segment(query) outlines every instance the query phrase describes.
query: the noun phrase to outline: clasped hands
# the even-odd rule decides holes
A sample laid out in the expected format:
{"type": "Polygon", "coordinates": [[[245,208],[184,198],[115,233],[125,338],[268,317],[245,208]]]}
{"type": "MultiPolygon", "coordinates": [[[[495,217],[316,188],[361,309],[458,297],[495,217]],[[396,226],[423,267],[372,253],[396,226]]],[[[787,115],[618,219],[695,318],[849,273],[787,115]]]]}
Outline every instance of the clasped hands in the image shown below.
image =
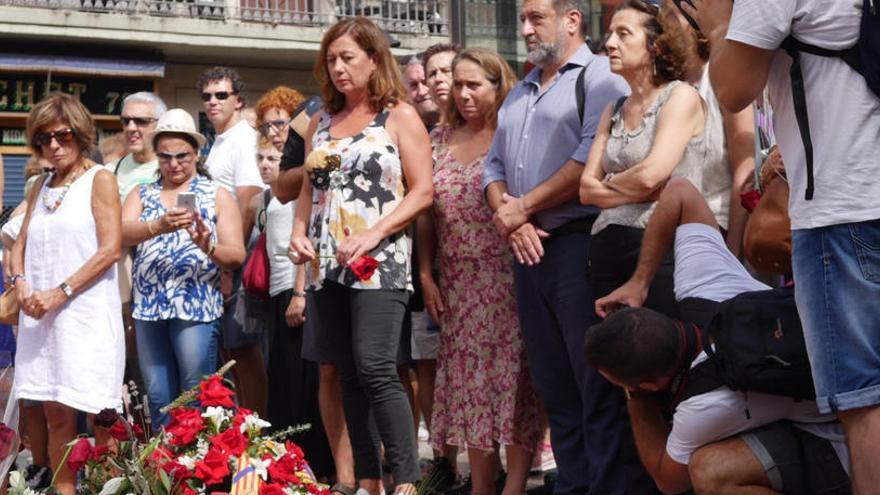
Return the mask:
{"type": "Polygon", "coordinates": [[[502,205],[498,208],[493,216],[493,222],[500,234],[506,238],[511,246],[515,257],[519,263],[531,266],[539,263],[544,254],[542,240],[549,237],[549,233],[533,225],[530,221],[526,206],[522,197],[514,197],[505,192],[502,196],[502,205]]]}
{"type": "Polygon", "coordinates": [[[59,286],[51,289],[31,292],[28,282],[22,279],[18,279],[15,286],[20,309],[23,313],[32,318],[39,320],[48,312],[60,306],[67,300],[67,296],[59,286]]]}

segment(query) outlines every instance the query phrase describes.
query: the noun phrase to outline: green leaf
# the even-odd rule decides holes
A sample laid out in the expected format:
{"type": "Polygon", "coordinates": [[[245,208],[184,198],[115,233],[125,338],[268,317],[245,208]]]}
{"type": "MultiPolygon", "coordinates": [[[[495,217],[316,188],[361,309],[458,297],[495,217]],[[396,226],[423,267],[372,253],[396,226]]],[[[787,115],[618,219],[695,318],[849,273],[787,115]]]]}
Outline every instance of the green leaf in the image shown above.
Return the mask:
{"type": "Polygon", "coordinates": [[[168,476],[168,475],[161,467],[158,471],[159,473],[160,479],[164,488],[166,493],[171,494],[171,481],[168,476]]]}

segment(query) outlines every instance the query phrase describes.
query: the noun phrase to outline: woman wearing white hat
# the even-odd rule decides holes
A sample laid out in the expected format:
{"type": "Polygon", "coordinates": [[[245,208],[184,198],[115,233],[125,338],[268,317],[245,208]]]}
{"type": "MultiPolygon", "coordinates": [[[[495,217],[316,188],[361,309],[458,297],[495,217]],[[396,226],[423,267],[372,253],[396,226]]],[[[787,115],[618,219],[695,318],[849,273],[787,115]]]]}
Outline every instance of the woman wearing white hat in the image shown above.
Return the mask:
{"type": "Polygon", "coordinates": [[[183,109],[173,109],[166,112],[158,122],[152,140],[159,163],[159,179],[153,183],[140,186],[129,194],[123,207],[123,245],[136,246],[133,270],[133,317],[135,321],[139,362],[146,386],[153,424],[165,425],[169,418],[158,411],[173,400],[182,392],[196,385],[203,376],[216,371],[219,333],[218,324],[224,301],[220,291],[220,270],[238,268],[245,258],[241,222],[236,203],[230,194],[211,180],[198,153],[206,139],[196,131],[192,116],[183,109]]]}

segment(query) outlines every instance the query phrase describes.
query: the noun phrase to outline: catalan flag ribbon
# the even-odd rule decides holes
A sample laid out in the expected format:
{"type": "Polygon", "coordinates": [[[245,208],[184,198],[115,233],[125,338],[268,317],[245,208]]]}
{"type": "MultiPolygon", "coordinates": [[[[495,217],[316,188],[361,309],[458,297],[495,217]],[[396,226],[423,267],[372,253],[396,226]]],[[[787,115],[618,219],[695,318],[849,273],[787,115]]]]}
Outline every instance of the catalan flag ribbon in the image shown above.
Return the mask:
{"type": "Polygon", "coordinates": [[[259,490],[262,480],[257,473],[255,468],[251,465],[248,454],[245,451],[238,459],[238,467],[236,472],[233,477],[230,495],[259,495],[259,490]]]}

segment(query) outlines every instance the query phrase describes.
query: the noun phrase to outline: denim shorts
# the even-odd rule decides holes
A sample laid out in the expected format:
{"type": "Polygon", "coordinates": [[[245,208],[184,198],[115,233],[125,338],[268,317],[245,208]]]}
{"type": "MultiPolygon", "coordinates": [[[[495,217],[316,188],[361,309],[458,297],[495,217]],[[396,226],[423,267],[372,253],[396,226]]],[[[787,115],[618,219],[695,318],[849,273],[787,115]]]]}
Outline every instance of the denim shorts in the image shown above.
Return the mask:
{"type": "Polygon", "coordinates": [[[793,231],[793,269],[797,305],[802,322],[817,394],[817,404],[821,413],[843,411],[880,404],[880,290],[880,219],[869,221],[793,231]]]}

